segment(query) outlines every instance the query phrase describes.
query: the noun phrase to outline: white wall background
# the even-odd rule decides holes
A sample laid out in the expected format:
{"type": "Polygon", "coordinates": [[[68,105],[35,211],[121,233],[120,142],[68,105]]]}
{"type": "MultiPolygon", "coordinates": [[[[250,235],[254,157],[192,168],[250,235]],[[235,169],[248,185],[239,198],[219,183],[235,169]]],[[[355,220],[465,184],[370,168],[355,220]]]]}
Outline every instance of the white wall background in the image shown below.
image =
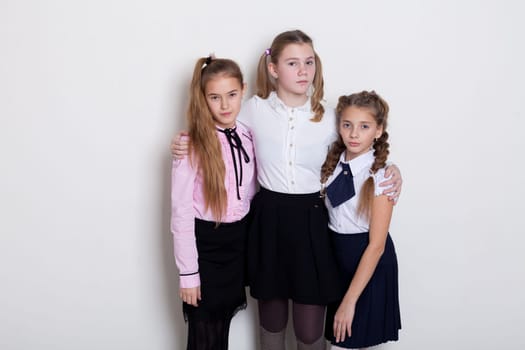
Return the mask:
{"type": "MultiPolygon", "coordinates": [[[[169,221],[170,137],[183,126],[188,84],[195,59],[211,52],[238,60],[253,88],[256,60],[278,32],[299,27],[311,35],[324,64],[327,102],[334,107],[339,95],[372,88],[382,94],[391,105],[392,160],[402,168],[404,186],[391,229],[399,255],[403,330],[400,341],[383,347],[389,349],[525,349],[525,273],[523,213],[524,179],[525,23],[525,5],[519,1],[267,1],[250,3],[243,1],[72,1],[0,0],[0,349],[184,349],[186,328],[181,314],[169,221]]],[[[255,349],[257,325],[253,299],[248,310],[237,315],[232,325],[231,349],[255,349]]]]}

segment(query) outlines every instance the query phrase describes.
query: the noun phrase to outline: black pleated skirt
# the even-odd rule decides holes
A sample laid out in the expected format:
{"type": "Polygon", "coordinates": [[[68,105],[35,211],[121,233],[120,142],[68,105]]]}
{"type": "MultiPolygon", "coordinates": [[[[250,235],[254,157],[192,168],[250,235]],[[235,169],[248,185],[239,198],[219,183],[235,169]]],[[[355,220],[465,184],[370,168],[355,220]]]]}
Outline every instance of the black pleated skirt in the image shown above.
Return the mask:
{"type": "Polygon", "coordinates": [[[286,194],[274,192],[261,188],[252,201],[252,218],[248,232],[247,260],[250,294],[257,299],[268,300],[277,298],[288,299],[304,304],[325,305],[340,298],[343,290],[340,279],[327,224],[327,212],[319,193],[305,194],[286,194]]]}
{"type": "MultiPolygon", "coordinates": [[[[325,337],[334,344],[341,347],[352,348],[360,348],[372,346],[391,341],[398,340],[398,332],[401,328],[398,287],[398,270],[397,259],[393,242],[389,234],[386,241],[384,253],[380,259],[372,277],[357,302],[352,327],[352,336],[346,338],[343,342],[335,343],[335,338],[333,334],[333,323],[335,314],[340,302],[330,304],[327,309],[325,328],[325,337]]],[[[369,233],[349,234],[341,234],[331,231],[334,243],[336,257],[342,272],[341,278],[347,289],[356,271],[361,258],[369,242],[369,233]]]]}
{"type": "Polygon", "coordinates": [[[199,255],[198,260],[201,283],[201,300],[198,307],[183,303],[183,311],[186,319],[192,321],[209,321],[231,319],[237,311],[246,307],[245,277],[245,252],[248,216],[234,223],[221,223],[217,228],[215,223],[197,219],[195,221],[195,229],[197,249],[199,255]]]}

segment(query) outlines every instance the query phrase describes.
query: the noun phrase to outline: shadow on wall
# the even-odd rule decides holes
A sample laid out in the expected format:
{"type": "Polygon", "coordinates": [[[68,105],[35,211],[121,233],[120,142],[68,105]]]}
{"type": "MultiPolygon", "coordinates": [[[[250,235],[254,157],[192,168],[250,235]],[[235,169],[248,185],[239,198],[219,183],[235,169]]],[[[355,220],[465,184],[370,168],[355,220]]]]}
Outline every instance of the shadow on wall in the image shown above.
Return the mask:
{"type": "Polygon", "coordinates": [[[171,173],[172,159],[169,153],[169,148],[167,147],[165,152],[162,156],[162,171],[161,186],[162,195],[158,198],[162,198],[161,209],[161,215],[162,229],[160,233],[162,238],[159,241],[161,245],[159,251],[162,251],[161,264],[164,275],[164,288],[163,303],[166,307],[168,313],[171,327],[167,327],[172,329],[171,336],[171,349],[184,349],[186,346],[186,338],[187,336],[186,327],[182,312],[182,305],[179,296],[179,291],[178,272],[175,263],[173,252],[173,241],[170,228],[171,206],[171,173]]]}
{"type": "Polygon", "coordinates": [[[164,275],[164,289],[163,302],[169,315],[170,325],[171,349],[186,349],[187,326],[184,320],[181,301],[179,297],[179,287],[178,272],[175,262],[173,248],[173,239],[170,228],[171,216],[171,180],[172,158],[170,151],[170,142],[177,132],[186,128],[186,110],[189,97],[189,87],[191,79],[191,69],[187,76],[174,78],[171,93],[172,98],[171,111],[164,116],[168,119],[165,124],[170,126],[166,138],[165,147],[160,150],[159,161],[159,173],[160,171],[159,187],[161,203],[159,203],[160,213],[159,221],[160,219],[162,229],[160,233],[161,237],[159,241],[161,245],[160,250],[162,253],[160,264],[162,266],[164,275]]]}

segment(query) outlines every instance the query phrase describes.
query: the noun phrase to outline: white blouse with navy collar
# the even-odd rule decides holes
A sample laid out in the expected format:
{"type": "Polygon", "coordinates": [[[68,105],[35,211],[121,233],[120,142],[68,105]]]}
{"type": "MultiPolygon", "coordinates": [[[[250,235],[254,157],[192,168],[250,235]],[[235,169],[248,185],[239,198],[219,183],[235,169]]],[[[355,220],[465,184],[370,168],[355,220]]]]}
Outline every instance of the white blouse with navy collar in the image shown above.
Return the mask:
{"type": "MultiPolygon", "coordinates": [[[[330,229],[338,233],[351,234],[360,233],[369,231],[369,220],[358,216],[357,211],[358,202],[362,186],[371,175],[374,179],[375,189],[375,196],[380,196],[387,187],[379,187],[379,183],[385,181],[385,168],[380,169],[373,175],[370,174],[370,169],[374,161],[373,150],[371,150],[366,153],[359,156],[349,161],[345,161],[345,151],[340,155],[340,162],[349,164],[353,177],[355,191],[355,195],[347,201],[334,208],[331,204],[329,199],[325,196],[325,201],[329,215],[329,225],[330,229]]],[[[338,164],[332,175],[328,179],[325,185],[328,186],[337,176],[342,171],[342,167],[338,164]]]]}

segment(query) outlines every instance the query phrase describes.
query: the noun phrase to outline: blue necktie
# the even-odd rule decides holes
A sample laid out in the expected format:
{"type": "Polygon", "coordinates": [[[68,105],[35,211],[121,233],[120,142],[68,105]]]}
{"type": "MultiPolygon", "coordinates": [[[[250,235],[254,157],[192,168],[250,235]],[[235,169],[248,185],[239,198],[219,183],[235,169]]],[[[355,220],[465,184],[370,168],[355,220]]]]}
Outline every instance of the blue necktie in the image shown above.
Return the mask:
{"type": "Polygon", "coordinates": [[[339,175],[335,179],[326,189],[326,193],[332,205],[332,207],[336,207],[342,203],[352,198],[355,194],[355,192],[352,173],[348,164],[340,162],[343,169],[339,175]]]}

